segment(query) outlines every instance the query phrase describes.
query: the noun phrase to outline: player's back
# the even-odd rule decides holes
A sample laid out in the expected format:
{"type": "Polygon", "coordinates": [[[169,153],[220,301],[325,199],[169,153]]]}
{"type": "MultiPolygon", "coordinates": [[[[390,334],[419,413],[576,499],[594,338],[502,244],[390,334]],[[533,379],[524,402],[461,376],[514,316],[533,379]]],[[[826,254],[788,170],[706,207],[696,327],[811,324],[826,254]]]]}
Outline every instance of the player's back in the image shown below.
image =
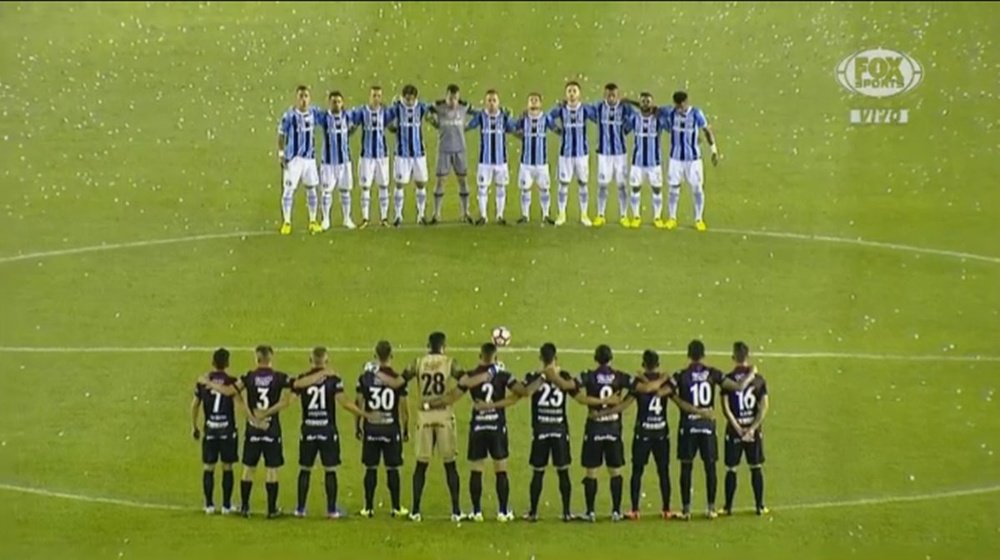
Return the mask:
{"type": "MultiPolygon", "coordinates": [[[[676,389],[678,398],[698,408],[714,408],[715,402],[716,387],[722,384],[724,374],[719,370],[699,362],[691,364],[685,368],[674,373],[672,382],[676,389]]],[[[681,429],[686,429],[693,433],[714,433],[714,422],[697,414],[689,414],[681,412],[681,429]]]]}
{"type": "MultiPolygon", "coordinates": [[[[546,434],[569,434],[568,420],[566,412],[567,395],[560,387],[551,381],[545,380],[531,396],[531,402],[532,428],[535,436],[546,434]]],[[[526,376],[524,384],[529,385],[545,374],[541,372],[532,372],[526,376]]],[[[574,381],[571,375],[564,370],[560,370],[559,374],[565,381],[574,381]]],[[[572,390],[570,396],[576,395],[576,390],[572,390]]]]}
{"type": "Polygon", "coordinates": [[[399,373],[389,366],[382,366],[372,363],[367,365],[364,372],[359,377],[356,393],[364,399],[364,410],[375,414],[375,419],[364,419],[364,430],[366,434],[392,436],[396,435],[401,431],[400,418],[400,400],[407,395],[407,390],[405,385],[397,389],[386,386],[377,375],[379,371],[391,377],[399,377],[399,373]]]}
{"type": "MultiPolygon", "coordinates": [[[[507,389],[514,381],[512,375],[504,369],[501,364],[481,364],[466,374],[470,377],[474,377],[484,373],[488,375],[486,381],[469,389],[469,393],[473,401],[489,403],[501,401],[506,398],[507,389]]],[[[505,409],[472,410],[471,425],[473,431],[505,429],[506,425],[505,409]]]]}
{"type": "MultiPolygon", "coordinates": [[[[247,393],[247,400],[249,408],[259,410],[265,410],[280,402],[283,390],[289,386],[289,376],[282,372],[277,371],[269,367],[261,367],[246,373],[241,380],[247,393]]],[[[248,424],[247,429],[248,433],[265,431],[274,434],[281,434],[279,414],[275,414],[270,417],[269,427],[265,430],[260,430],[248,424]]]]}
{"type": "MultiPolygon", "coordinates": [[[[723,398],[728,399],[729,408],[740,427],[746,428],[752,425],[759,412],[761,402],[767,394],[767,387],[765,379],[761,374],[757,373],[747,387],[741,391],[722,391],[723,398]]],[[[738,366],[724,377],[737,383],[742,383],[746,377],[751,374],[752,368],[748,366],[738,366]]],[[[730,432],[734,432],[731,426],[726,427],[730,432]]]]}
{"type": "MultiPolygon", "coordinates": [[[[311,385],[295,390],[300,399],[302,410],[302,424],[301,428],[303,433],[323,432],[328,433],[337,431],[335,408],[335,400],[338,393],[343,392],[343,381],[333,373],[311,385]]],[[[300,379],[321,371],[324,368],[314,368],[298,376],[300,379]]]]}
{"type": "MultiPolygon", "coordinates": [[[[629,387],[631,378],[626,374],[609,366],[599,366],[598,368],[584,372],[580,375],[580,382],[581,388],[587,396],[600,399],[606,399],[629,387]]],[[[621,434],[621,413],[603,415],[597,419],[588,418],[586,425],[586,431],[591,434],[598,433],[610,433],[621,434]]],[[[602,410],[610,407],[606,405],[588,405],[589,410],[602,410]]]]}
{"type": "MultiPolygon", "coordinates": [[[[230,435],[236,431],[235,407],[233,397],[213,391],[207,386],[199,384],[195,388],[195,395],[199,397],[203,408],[205,434],[207,438],[220,435],[230,435]]],[[[218,385],[231,386],[235,384],[237,379],[222,371],[213,371],[207,374],[208,380],[218,385]]]]}
{"type": "Polygon", "coordinates": [[[435,111],[437,115],[439,130],[439,153],[460,153],[466,150],[465,130],[469,106],[464,101],[460,101],[453,107],[441,99],[435,103],[435,111]]]}
{"type": "MultiPolygon", "coordinates": [[[[637,409],[634,430],[635,435],[646,437],[665,437],[668,433],[667,407],[664,398],[655,393],[647,393],[633,392],[637,409]]],[[[666,374],[658,372],[651,372],[647,371],[641,376],[633,379],[633,388],[641,381],[656,381],[666,374]]]]}
{"type": "MultiPolygon", "coordinates": [[[[455,361],[451,357],[441,353],[430,353],[426,355],[416,359],[411,369],[418,379],[421,402],[425,403],[444,396],[455,386],[455,381],[459,374],[455,361]]],[[[435,423],[443,423],[452,419],[453,415],[451,406],[441,409],[420,411],[422,421],[426,424],[435,423]]]]}

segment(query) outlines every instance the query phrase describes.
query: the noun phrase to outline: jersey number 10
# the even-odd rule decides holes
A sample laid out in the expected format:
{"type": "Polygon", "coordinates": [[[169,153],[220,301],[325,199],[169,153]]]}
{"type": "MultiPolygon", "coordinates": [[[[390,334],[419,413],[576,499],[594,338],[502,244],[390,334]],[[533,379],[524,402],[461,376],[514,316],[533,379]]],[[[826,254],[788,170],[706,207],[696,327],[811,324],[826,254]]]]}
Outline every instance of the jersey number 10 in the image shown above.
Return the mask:
{"type": "Polygon", "coordinates": [[[711,405],[713,401],[712,386],[706,382],[694,383],[690,388],[692,400],[691,401],[695,407],[706,407],[711,405]]]}

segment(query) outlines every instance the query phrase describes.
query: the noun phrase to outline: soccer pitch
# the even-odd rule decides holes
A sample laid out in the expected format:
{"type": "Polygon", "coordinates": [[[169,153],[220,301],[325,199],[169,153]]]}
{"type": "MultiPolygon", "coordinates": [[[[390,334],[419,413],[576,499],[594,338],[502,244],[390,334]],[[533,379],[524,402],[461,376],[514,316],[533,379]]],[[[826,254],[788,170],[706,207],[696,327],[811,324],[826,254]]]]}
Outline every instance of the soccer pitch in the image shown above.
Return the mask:
{"type": "MultiPolygon", "coordinates": [[[[1000,12],[995,4],[339,3],[322,4],[138,3],[90,4],[0,3],[0,155],[5,223],[0,239],[0,287],[5,295],[0,384],[0,558],[139,558],[264,557],[577,559],[747,556],[766,558],[985,558],[1000,548],[1000,416],[998,407],[1000,246],[998,51],[1000,12]],[[393,341],[399,366],[420,354],[429,331],[444,330],[461,365],[475,364],[476,350],[497,324],[511,328],[514,342],[499,357],[519,376],[537,367],[538,345],[555,342],[565,369],[583,371],[598,343],[614,347],[617,367],[633,372],[645,347],[662,350],[665,371],[681,368],[689,339],[705,340],[711,364],[728,371],[731,342],[748,341],[771,392],[765,473],[770,516],[753,516],[748,470],[740,467],[735,517],[685,523],[659,521],[655,473],[646,466],[643,521],[611,524],[607,474],[600,473],[596,524],[560,523],[555,473],[547,473],[539,523],[496,524],[492,473],[484,476],[486,524],[451,524],[441,461],[428,470],[422,525],[389,518],[385,476],[380,470],[375,519],[324,520],[321,469],[314,469],[308,519],[206,517],[201,511],[200,448],[189,433],[191,389],[218,345],[233,349],[233,374],[250,369],[258,342],[276,347],[276,368],[296,374],[306,370],[308,348],[325,343],[352,396],[354,383],[378,338],[393,341]],[[432,101],[453,81],[477,105],[490,87],[518,114],[534,89],[550,108],[572,78],[581,82],[584,101],[596,101],[610,80],[632,98],[648,89],[663,104],[680,88],[708,115],[725,159],[706,171],[708,233],[691,230],[691,191],[683,187],[678,231],[620,228],[613,199],[608,227],[579,227],[574,186],[564,227],[459,225],[455,179],[449,179],[443,226],[420,228],[410,206],[404,228],[307,234],[303,193],[297,192],[293,235],[278,236],[280,175],[274,156],[276,123],[303,82],[322,106],[328,89],[343,90],[349,107],[364,104],[369,85],[380,84],[389,98],[410,82],[432,101]],[[852,52],[880,47],[904,52],[923,66],[923,82],[910,92],[875,100],[843,89],[834,71],[852,52]],[[851,124],[851,110],[909,110],[906,124],[851,124]]],[[[511,502],[519,516],[528,500],[529,404],[509,410],[511,502]]],[[[361,508],[363,470],[350,416],[341,410],[340,506],[352,514],[361,508]]],[[[286,441],[279,505],[294,509],[299,410],[298,403],[282,414],[286,441]]],[[[585,410],[571,402],[573,509],[582,510],[580,446],[585,410]]],[[[469,508],[465,454],[469,400],[457,405],[462,506],[469,508]]],[[[409,506],[413,441],[404,448],[403,503],[409,506]]],[[[694,512],[703,510],[704,477],[694,465],[694,512]]],[[[253,510],[263,511],[263,473],[258,474],[253,510]]],[[[515,178],[520,142],[510,137],[511,171],[515,178]]],[[[635,409],[624,415],[627,460],[635,409]]],[[[432,173],[436,154],[435,133],[426,126],[432,173]]],[[[469,132],[469,159],[473,170],[479,134],[469,132]]],[[[674,459],[674,509],[680,509],[674,459]]]]}

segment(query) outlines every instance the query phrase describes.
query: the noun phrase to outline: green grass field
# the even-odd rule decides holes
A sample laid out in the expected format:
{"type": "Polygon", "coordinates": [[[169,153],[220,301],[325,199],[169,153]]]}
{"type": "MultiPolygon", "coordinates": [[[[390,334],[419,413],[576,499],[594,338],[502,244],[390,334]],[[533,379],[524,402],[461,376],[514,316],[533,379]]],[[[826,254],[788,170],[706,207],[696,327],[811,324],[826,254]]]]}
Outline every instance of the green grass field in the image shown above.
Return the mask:
{"type": "MultiPolygon", "coordinates": [[[[357,4],[4,4],[0,5],[0,155],[5,223],[0,239],[0,287],[5,296],[0,383],[0,558],[127,558],[272,557],[557,559],[697,557],[826,558],[985,558],[1000,548],[1000,462],[997,329],[1000,324],[1000,193],[994,184],[1000,147],[996,4],[904,3],[702,4],[373,3],[357,4]],[[278,348],[277,367],[296,373],[306,368],[306,347],[325,343],[351,386],[377,338],[392,339],[400,362],[416,356],[431,330],[445,329],[458,359],[469,364],[492,326],[509,325],[515,342],[501,357],[519,375],[535,367],[536,347],[550,339],[561,347],[563,367],[581,371],[599,342],[615,347],[618,367],[632,371],[647,346],[667,351],[669,368],[683,366],[682,349],[693,336],[706,340],[714,364],[728,368],[727,348],[737,338],[751,342],[771,391],[766,474],[770,516],[675,523],[559,524],[556,477],[548,474],[539,525],[450,524],[442,469],[431,465],[423,511],[438,518],[419,525],[389,519],[386,505],[375,520],[206,518],[201,512],[200,453],[187,428],[191,386],[218,345],[234,347],[234,372],[252,366],[251,346],[264,341],[278,348]],[[591,100],[613,79],[630,95],[649,89],[664,103],[675,89],[686,88],[713,124],[726,160],[706,172],[709,233],[691,231],[690,193],[683,190],[680,231],[524,227],[436,227],[307,235],[300,191],[292,237],[278,237],[280,184],[273,153],[275,124],[301,82],[321,93],[338,87],[358,106],[376,81],[391,94],[410,81],[432,99],[454,80],[474,102],[495,86],[506,105],[520,109],[529,90],[540,90],[551,103],[575,77],[591,100]],[[907,52],[925,67],[924,83],[898,98],[866,99],[843,90],[833,75],[838,62],[853,51],[880,46],[907,52]],[[850,108],[910,108],[906,126],[851,126],[850,108]]],[[[518,515],[528,506],[528,404],[510,412],[512,501],[518,515]]],[[[359,444],[347,437],[340,472],[341,506],[353,512],[363,505],[359,444]]],[[[286,457],[280,502],[287,512],[294,507],[298,405],[285,415],[286,457]]],[[[459,406],[463,507],[469,507],[464,452],[468,403],[459,406]]],[[[748,475],[742,470],[737,507],[752,506],[748,475]]],[[[309,509],[322,511],[322,480],[315,474],[309,509]]],[[[574,509],[582,510],[581,468],[573,466],[574,509]]],[[[646,469],[647,511],[656,511],[654,473],[646,469]]],[[[577,456],[584,413],[575,407],[573,451],[577,456]]],[[[492,476],[486,475],[483,507],[495,512],[492,476]]],[[[605,475],[601,475],[598,510],[611,511],[605,475]]],[[[409,504],[412,443],[403,474],[404,503],[409,504]]],[[[458,218],[454,181],[445,206],[448,221],[458,218]]],[[[695,468],[695,506],[704,503],[703,476],[695,468]]],[[[257,483],[253,508],[263,510],[263,483],[257,483]]],[[[377,499],[388,502],[383,478],[377,499]]]]}

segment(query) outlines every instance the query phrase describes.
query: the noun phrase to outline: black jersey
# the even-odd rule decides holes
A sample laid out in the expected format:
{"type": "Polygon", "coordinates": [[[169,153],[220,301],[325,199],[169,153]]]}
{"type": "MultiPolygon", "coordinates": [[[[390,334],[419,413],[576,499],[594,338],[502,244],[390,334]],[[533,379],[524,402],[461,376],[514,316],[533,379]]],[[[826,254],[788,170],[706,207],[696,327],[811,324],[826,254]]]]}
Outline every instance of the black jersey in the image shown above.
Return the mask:
{"type": "MultiPolygon", "coordinates": [[[[698,363],[692,363],[686,368],[675,372],[672,377],[672,381],[679,399],[697,408],[714,408],[715,402],[716,387],[722,385],[724,374],[720,370],[698,363]]],[[[680,417],[680,428],[689,433],[715,434],[715,421],[696,414],[687,414],[682,411],[680,417]]]]}
{"type": "MultiPolygon", "coordinates": [[[[487,379],[481,384],[468,388],[470,395],[474,402],[498,402],[506,398],[508,389],[514,386],[516,379],[498,364],[491,364],[487,365],[480,365],[466,374],[470,377],[474,377],[482,373],[487,373],[487,379]]],[[[506,420],[505,409],[499,409],[477,410],[473,409],[470,422],[470,428],[471,432],[502,430],[506,428],[506,420]]]]}
{"type": "Polygon", "coordinates": [[[406,384],[397,389],[386,386],[377,375],[379,371],[391,377],[401,376],[392,367],[369,363],[359,377],[356,387],[356,393],[365,400],[364,411],[376,413],[377,418],[372,421],[365,419],[363,423],[363,428],[366,435],[379,435],[392,437],[401,433],[400,412],[400,403],[402,398],[407,396],[406,384]]]}
{"type": "MultiPolygon", "coordinates": [[[[584,372],[580,375],[579,384],[587,396],[597,398],[604,399],[620,393],[630,387],[630,376],[609,366],[601,366],[594,370],[584,372]]],[[[621,413],[602,416],[597,419],[588,418],[585,427],[585,433],[592,435],[612,435],[620,437],[622,430],[621,413]]],[[[610,407],[606,405],[591,405],[590,410],[602,410],[610,407]]]]}
{"type": "MultiPolygon", "coordinates": [[[[753,423],[760,410],[760,403],[767,394],[767,387],[765,379],[758,373],[747,387],[741,391],[722,391],[723,397],[728,399],[729,408],[741,428],[749,428],[753,423]]],[[[741,383],[751,372],[751,367],[739,366],[724,377],[737,383],[741,383]]],[[[732,425],[727,425],[727,433],[733,436],[739,436],[732,425]]]]}
{"type": "MultiPolygon", "coordinates": [[[[336,396],[344,390],[344,383],[336,374],[331,374],[315,383],[301,388],[293,389],[300,399],[302,409],[301,434],[337,433],[335,406],[336,396]]],[[[297,379],[301,379],[323,370],[323,368],[314,368],[300,375],[297,379]]]]}
{"type": "MultiPolygon", "coordinates": [[[[233,397],[213,391],[206,385],[196,384],[193,395],[201,401],[204,417],[204,431],[206,439],[213,439],[220,436],[231,436],[236,433],[236,424],[235,409],[233,397]]],[[[210,382],[225,386],[231,386],[235,384],[237,379],[222,371],[213,371],[207,374],[210,382]]]]}
{"type": "MultiPolygon", "coordinates": [[[[290,386],[290,379],[288,375],[274,370],[268,367],[263,367],[247,372],[241,380],[247,393],[247,404],[251,410],[265,410],[281,401],[282,391],[290,386]]],[[[270,422],[267,429],[263,430],[255,428],[248,423],[246,428],[248,436],[258,435],[281,436],[280,422],[278,413],[270,416],[270,422]]]]}
{"type": "Polygon", "coordinates": [[[637,408],[634,430],[635,437],[658,438],[668,437],[667,400],[655,393],[639,393],[634,390],[638,385],[647,381],[655,381],[665,374],[657,372],[646,372],[642,375],[632,378],[631,390],[636,402],[637,408]]]}
{"type": "MultiPolygon", "coordinates": [[[[580,384],[566,371],[560,371],[560,375],[563,379],[574,383],[575,388],[567,392],[562,390],[559,386],[546,379],[531,396],[531,411],[533,432],[536,437],[545,434],[565,434],[569,433],[566,411],[566,403],[569,397],[576,396],[580,384]]],[[[545,374],[541,372],[530,372],[526,376],[523,384],[528,385],[533,383],[545,374]]]]}

